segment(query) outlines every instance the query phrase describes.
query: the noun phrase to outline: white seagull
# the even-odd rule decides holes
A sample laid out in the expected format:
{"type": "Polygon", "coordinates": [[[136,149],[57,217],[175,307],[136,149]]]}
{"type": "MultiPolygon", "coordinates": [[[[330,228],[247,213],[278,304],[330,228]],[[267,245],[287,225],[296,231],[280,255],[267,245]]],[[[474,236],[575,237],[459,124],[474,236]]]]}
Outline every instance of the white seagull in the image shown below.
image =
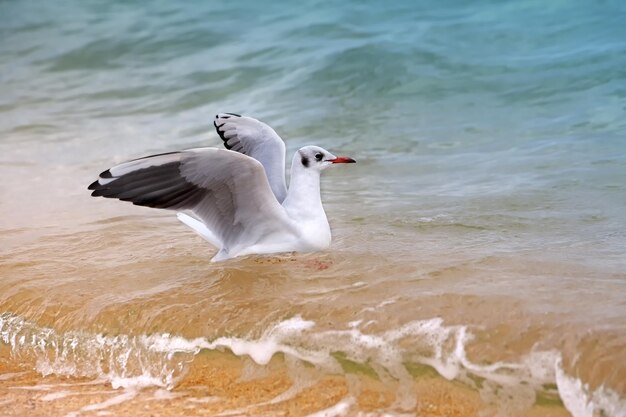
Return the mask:
{"type": "Polygon", "coordinates": [[[320,173],[332,164],[356,162],[348,157],[338,157],[318,146],[305,146],[296,152],[292,162],[290,186],[287,191],[285,176],[285,144],[272,128],[256,119],[230,113],[216,114],[214,125],[227,150],[215,148],[199,148],[150,156],[119,164],[101,173],[98,179],[89,186],[92,195],[129,201],[136,205],[175,210],[179,219],[206,240],[219,249],[211,261],[220,261],[243,255],[289,252],[311,252],[328,248],[331,241],[331,231],[322,205],[320,193],[320,173]]]}

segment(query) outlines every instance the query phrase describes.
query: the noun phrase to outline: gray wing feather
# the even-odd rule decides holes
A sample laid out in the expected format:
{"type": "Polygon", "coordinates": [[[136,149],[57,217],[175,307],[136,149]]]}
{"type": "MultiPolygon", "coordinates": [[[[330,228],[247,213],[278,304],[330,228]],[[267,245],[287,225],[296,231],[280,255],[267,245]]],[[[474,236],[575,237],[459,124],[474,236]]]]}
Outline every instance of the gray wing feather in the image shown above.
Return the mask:
{"type": "Polygon", "coordinates": [[[291,229],[291,223],[283,208],[273,195],[262,165],[256,160],[236,152],[211,148],[203,148],[152,156],[118,165],[100,174],[100,178],[89,186],[93,195],[129,201],[136,205],[181,211],[190,211],[208,227],[222,243],[222,247],[228,249],[236,245],[252,245],[265,236],[291,229]]]}
{"type": "Polygon", "coordinates": [[[264,168],[271,188],[278,201],[282,203],[286,196],[287,192],[285,177],[285,143],[273,129],[264,123],[252,118],[229,113],[221,113],[216,116],[214,123],[217,133],[223,141],[226,148],[249,156],[261,162],[264,168]]]}

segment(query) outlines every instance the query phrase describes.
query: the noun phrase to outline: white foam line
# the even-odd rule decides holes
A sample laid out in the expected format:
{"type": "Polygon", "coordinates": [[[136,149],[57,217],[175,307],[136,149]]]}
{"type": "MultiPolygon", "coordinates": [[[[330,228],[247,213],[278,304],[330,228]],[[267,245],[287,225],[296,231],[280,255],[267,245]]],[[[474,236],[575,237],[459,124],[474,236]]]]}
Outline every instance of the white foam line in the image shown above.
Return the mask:
{"type": "MultiPolygon", "coordinates": [[[[468,359],[465,349],[472,336],[465,325],[446,326],[441,318],[413,321],[382,333],[367,333],[364,329],[370,323],[358,319],[349,323],[349,328],[315,332],[315,323],[298,316],[279,322],[265,330],[261,336],[254,340],[234,337],[221,337],[210,341],[206,338],[188,339],[167,334],[156,334],[149,336],[116,336],[92,335],[75,332],[59,335],[51,329],[39,327],[17,316],[3,313],[0,317],[0,341],[10,346],[14,353],[34,354],[38,361],[37,369],[45,375],[55,373],[63,375],[100,377],[100,379],[83,384],[101,384],[108,380],[113,387],[138,388],[149,386],[172,388],[177,381],[184,365],[203,349],[214,350],[230,349],[237,356],[247,355],[259,365],[267,365],[275,354],[281,352],[292,358],[311,363],[327,371],[341,372],[340,363],[333,358],[333,352],[345,350],[348,359],[361,363],[370,363],[382,379],[386,373],[404,385],[412,380],[404,364],[407,355],[406,344],[414,339],[429,350],[429,354],[422,356],[411,356],[410,360],[432,366],[446,379],[463,379],[472,375],[483,377],[492,385],[511,386],[522,383],[540,391],[542,384],[556,382],[559,393],[565,405],[575,417],[589,417],[601,412],[610,417],[626,417],[626,401],[609,388],[601,387],[592,392],[582,381],[565,374],[560,367],[560,353],[556,351],[531,351],[519,362],[499,362],[488,365],[475,364],[468,359]],[[102,371],[103,354],[108,364],[108,374],[102,371]],[[135,362],[139,362],[140,371],[130,371],[135,362]],[[85,349],[90,354],[84,362],[77,361],[82,359],[85,349]],[[179,354],[192,354],[181,360],[179,354]]],[[[59,384],[16,387],[10,388],[38,391],[49,391],[53,388],[82,384],[59,384]]],[[[403,409],[415,406],[407,390],[403,409]]],[[[294,393],[288,390],[273,400],[280,401],[294,393]]],[[[223,415],[246,414],[244,410],[225,411],[223,415]]],[[[126,393],[109,401],[124,401],[130,394],[126,393]]],[[[0,375],[1,379],[10,379],[21,374],[0,375]]],[[[344,402],[329,410],[340,412],[344,402]]],[[[375,307],[380,309],[389,299],[375,307]]],[[[359,282],[350,287],[364,284],[359,282]]]]}
{"type": "Polygon", "coordinates": [[[53,401],[67,397],[75,393],[71,391],[58,391],[60,392],[51,393],[44,396],[39,399],[42,401],[53,401]]]}
{"type": "Polygon", "coordinates": [[[301,392],[306,389],[314,385],[318,381],[311,380],[297,384],[292,385],[290,388],[268,401],[258,405],[273,404],[277,404],[289,400],[293,398],[301,392]]]}
{"type": "Polygon", "coordinates": [[[195,403],[213,403],[218,402],[222,400],[221,397],[213,396],[210,396],[206,397],[196,397],[188,398],[187,401],[195,403]]]}
{"type": "Polygon", "coordinates": [[[63,387],[87,386],[92,385],[99,385],[105,382],[101,379],[97,379],[92,381],[77,383],[70,383],[48,384],[39,384],[31,386],[17,386],[9,387],[9,389],[18,389],[36,391],[48,391],[52,389],[63,387]]]}
{"type": "Polygon", "coordinates": [[[157,389],[154,393],[152,397],[145,400],[145,401],[158,400],[168,400],[178,398],[186,395],[186,393],[184,392],[172,392],[166,389],[157,389]]]}
{"type": "Polygon", "coordinates": [[[97,415],[105,415],[112,414],[105,411],[100,411],[113,406],[120,404],[124,402],[133,399],[137,395],[137,391],[126,391],[121,394],[117,395],[102,402],[88,405],[81,408],[80,410],[71,412],[65,415],[65,417],[77,417],[83,412],[88,411],[99,411],[97,415]]]}
{"type": "Polygon", "coordinates": [[[251,407],[246,407],[246,408],[231,410],[227,410],[218,414],[215,415],[219,417],[236,416],[247,416],[249,415],[245,412],[251,407]]]}
{"type": "Polygon", "coordinates": [[[355,400],[353,397],[349,397],[342,400],[338,403],[330,407],[311,414],[306,417],[338,417],[345,416],[355,402],[355,400]]]}
{"type": "Polygon", "coordinates": [[[566,409],[571,413],[573,417],[593,417],[593,405],[589,400],[585,392],[581,381],[567,376],[557,364],[556,371],[556,383],[560,397],[566,409]]]}
{"type": "Polygon", "coordinates": [[[107,381],[106,380],[102,378],[97,378],[95,379],[90,381],[73,383],[61,383],[48,385],[51,387],[69,387],[80,386],[99,385],[103,384],[107,381]]]}
{"type": "Polygon", "coordinates": [[[38,399],[44,401],[52,401],[70,396],[84,396],[104,394],[110,394],[115,392],[108,390],[106,391],[90,391],[86,392],[80,391],[79,392],[73,391],[61,391],[45,395],[38,399]]]}
{"type": "Polygon", "coordinates": [[[8,399],[4,400],[0,400],[0,406],[2,406],[10,404],[14,402],[16,400],[12,399],[8,399]]]}
{"type": "Polygon", "coordinates": [[[364,287],[368,284],[362,281],[359,281],[354,283],[346,285],[328,288],[319,289],[315,290],[310,290],[304,291],[305,294],[310,295],[323,295],[334,292],[364,287]]]}
{"type": "Polygon", "coordinates": [[[9,373],[4,374],[0,374],[0,381],[3,381],[16,378],[29,373],[27,372],[29,371],[25,371],[21,372],[9,373]]]}
{"type": "Polygon", "coordinates": [[[562,367],[562,359],[559,357],[555,362],[555,366],[556,382],[560,398],[561,398],[566,409],[571,413],[573,417],[593,417],[598,415],[616,417],[626,416],[626,399],[620,399],[618,394],[611,390],[601,386],[591,393],[588,384],[584,384],[581,380],[570,376],[565,373],[562,367]]]}
{"type": "Polygon", "coordinates": [[[21,386],[9,387],[9,389],[23,390],[32,391],[46,391],[50,390],[52,386],[46,385],[36,385],[32,386],[21,386]]]}
{"type": "Polygon", "coordinates": [[[116,389],[120,388],[137,389],[149,387],[159,387],[163,388],[169,385],[160,378],[152,376],[146,373],[142,375],[131,377],[122,377],[115,375],[110,375],[108,379],[110,380],[112,388],[116,389]]]}
{"type": "Polygon", "coordinates": [[[383,301],[377,304],[376,306],[363,308],[360,312],[373,312],[381,308],[395,303],[398,301],[399,297],[393,297],[391,298],[383,301]]]}
{"type": "Polygon", "coordinates": [[[120,394],[100,403],[92,404],[81,408],[81,411],[91,411],[102,410],[110,407],[116,405],[120,404],[124,402],[133,399],[137,395],[137,391],[127,391],[121,394],[120,394]]]}

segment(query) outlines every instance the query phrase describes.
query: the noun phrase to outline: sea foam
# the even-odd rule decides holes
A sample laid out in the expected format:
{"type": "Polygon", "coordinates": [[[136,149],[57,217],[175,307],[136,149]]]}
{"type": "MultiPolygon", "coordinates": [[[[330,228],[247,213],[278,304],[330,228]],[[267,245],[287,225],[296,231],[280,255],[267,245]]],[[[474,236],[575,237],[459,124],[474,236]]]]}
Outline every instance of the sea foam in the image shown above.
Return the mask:
{"type": "MultiPolygon", "coordinates": [[[[0,316],[0,341],[10,347],[13,357],[35,360],[37,370],[44,375],[51,374],[92,377],[109,381],[113,388],[141,388],[151,386],[172,389],[181,378],[187,366],[201,350],[229,350],[237,356],[248,357],[260,366],[267,365],[276,353],[282,353],[291,358],[286,364],[306,362],[331,373],[342,372],[342,363],[336,356],[339,351],[350,361],[370,365],[381,380],[396,384],[397,399],[391,408],[398,410],[413,410],[417,403],[407,362],[433,367],[444,379],[461,381],[479,391],[484,401],[508,411],[522,411],[535,403],[537,393],[542,392],[547,384],[556,384],[558,395],[574,417],[592,417],[599,414],[614,417],[626,416],[626,402],[610,389],[601,387],[592,392],[584,382],[564,372],[559,351],[531,351],[516,362],[475,363],[467,356],[466,347],[473,337],[466,325],[445,325],[441,318],[413,321],[391,330],[376,334],[362,331],[362,321],[353,321],[344,329],[319,329],[314,322],[297,316],[272,324],[257,338],[221,337],[211,340],[204,338],[188,339],[170,334],[105,336],[80,332],[56,333],[53,329],[40,327],[16,315],[5,313],[0,316]],[[478,378],[483,381],[479,384],[474,383],[478,378]]],[[[347,399],[328,412],[339,416],[354,405],[347,399]]]]}

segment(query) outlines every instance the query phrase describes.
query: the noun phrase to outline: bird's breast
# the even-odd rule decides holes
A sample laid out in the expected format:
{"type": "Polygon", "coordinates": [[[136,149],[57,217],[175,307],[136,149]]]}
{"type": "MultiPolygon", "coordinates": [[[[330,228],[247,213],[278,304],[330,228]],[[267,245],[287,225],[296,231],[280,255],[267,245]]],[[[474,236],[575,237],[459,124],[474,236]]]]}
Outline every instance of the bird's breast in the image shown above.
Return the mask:
{"type": "Polygon", "coordinates": [[[324,217],[323,221],[320,219],[313,221],[301,222],[299,225],[301,236],[301,241],[304,247],[300,250],[313,251],[322,250],[328,248],[331,242],[331,233],[329,225],[324,217]]]}

